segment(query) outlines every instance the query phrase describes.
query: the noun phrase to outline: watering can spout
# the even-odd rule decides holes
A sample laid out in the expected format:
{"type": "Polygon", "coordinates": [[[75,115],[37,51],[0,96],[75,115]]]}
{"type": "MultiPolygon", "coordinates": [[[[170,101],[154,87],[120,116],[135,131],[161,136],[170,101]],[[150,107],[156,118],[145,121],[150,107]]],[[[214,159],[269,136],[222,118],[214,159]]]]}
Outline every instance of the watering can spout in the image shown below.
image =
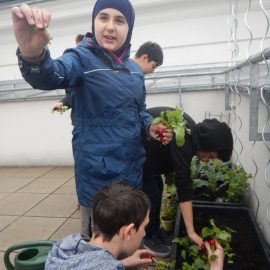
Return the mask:
{"type": "Polygon", "coordinates": [[[4,263],[7,270],[42,270],[44,269],[47,256],[52,247],[52,246],[55,241],[51,240],[41,240],[39,241],[31,241],[14,244],[14,245],[8,248],[4,255],[4,263]],[[10,254],[16,250],[21,250],[15,257],[14,262],[14,266],[10,260],[10,254]]]}

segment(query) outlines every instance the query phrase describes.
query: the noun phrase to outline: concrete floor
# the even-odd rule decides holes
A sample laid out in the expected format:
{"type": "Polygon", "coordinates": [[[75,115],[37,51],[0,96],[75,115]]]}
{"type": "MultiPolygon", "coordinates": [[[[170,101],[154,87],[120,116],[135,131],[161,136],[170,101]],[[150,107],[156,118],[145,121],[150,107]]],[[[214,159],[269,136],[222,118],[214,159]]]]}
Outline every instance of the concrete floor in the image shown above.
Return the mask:
{"type": "MultiPolygon", "coordinates": [[[[12,245],[16,243],[35,240],[59,240],[70,234],[80,231],[80,213],[77,209],[77,198],[75,188],[74,170],[73,167],[0,167],[0,270],[6,269],[3,260],[4,252],[12,245]]],[[[12,261],[17,253],[14,253],[10,257],[12,261]]],[[[155,269],[150,264],[148,270],[155,269]]]]}
{"type": "Polygon", "coordinates": [[[3,256],[8,247],[16,243],[25,241],[50,239],[57,240],[61,239],[69,234],[76,232],[80,232],[80,214],[77,208],[77,198],[75,190],[74,172],[72,167],[43,167],[19,168],[1,167],[0,170],[0,270],[5,269],[3,261],[3,256]]]}

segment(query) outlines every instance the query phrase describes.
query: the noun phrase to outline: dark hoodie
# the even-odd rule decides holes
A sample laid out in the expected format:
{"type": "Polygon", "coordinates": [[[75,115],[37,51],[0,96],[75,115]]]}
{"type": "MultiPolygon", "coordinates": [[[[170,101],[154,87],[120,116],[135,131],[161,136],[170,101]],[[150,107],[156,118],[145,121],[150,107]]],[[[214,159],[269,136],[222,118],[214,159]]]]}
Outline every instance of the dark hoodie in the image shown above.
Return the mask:
{"type": "Polygon", "coordinates": [[[52,249],[49,254],[47,258],[45,266],[45,270],[97,270],[124,270],[125,268],[123,264],[119,261],[115,259],[109,251],[93,245],[89,243],[89,237],[85,235],[77,234],[73,234],[54,244],[52,249]]]}
{"type": "MultiPolygon", "coordinates": [[[[175,137],[173,138],[172,142],[167,145],[163,145],[159,142],[148,138],[144,135],[144,147],[146,151],[147,158],[144,167],[144,175],[159,175],[175,171],[176,174],[176,183],[179,201],[182,202],[192,200],[192,182],[190,174],[190,169],[191,161],[197,150],[210,151],[215,151],[232,149],[233,145],[231,130],[226,124],[214,119],[207,119],[197,124],[194,121],[190,116],[184,113],[184,117],[187,122],[187,128],[191,129],[191,134],[186,133],[185,138],[185,144],[181,147],[177,147],[175,137]]],[[[148,109],[148,112],[154,117],[160,116],[160,111],[173,110],[175,108],[165,107],[156,107],[148,109]]],[[[144,178],[144,181],[152,181],[150,176],[149,178],[144,178]]]]}

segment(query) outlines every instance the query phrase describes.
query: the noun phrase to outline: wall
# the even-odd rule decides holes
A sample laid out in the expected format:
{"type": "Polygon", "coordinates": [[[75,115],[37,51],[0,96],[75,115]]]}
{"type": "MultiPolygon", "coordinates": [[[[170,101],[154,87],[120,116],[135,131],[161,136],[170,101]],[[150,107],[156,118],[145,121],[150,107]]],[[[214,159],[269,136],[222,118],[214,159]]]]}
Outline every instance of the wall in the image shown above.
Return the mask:
{"type": "MultiPolygon", "coordinates": [[[[1,128],[0,137],[0,166],[23,166],[56,165],[72,165],[73,163],[71,144],[71,137],[72,127],[68,111],[61,115],[58,113],[51,113],[51,108],[57,100],[47,100],[43,101],[17,102],[0,104],[0,124],[1,128]]],[[[184,108],[196,121],[200,121],[204,118],[205,110],[208,100],[218,100],[211,106],[214,112],[219,112],[223,105],[224,100],[222,92],[215,93],[211,92],[204,92],[202,93],[188,93],[183,95],[183,100],[184,108]]],[[[179,98],[177,94],[152,94],[147,96],[147,103],[148,107],[155,106],[170,106],[175,107],[178,103],[179,98]]]]}
{"type": "Polygon", "coordinates": [[[0,112],[1,116],[0,121],[1,130],[0,135],[0,166],[30,166],[53,165],[72,165],[73,163],[71,144],[71,135],[72,129],[69,111],[62,115],[50,112],[56,100],[50,100],[48,101],[18,102],[0,104],[0,112]]]}
{"type": "MultiPolygon", "coordinates": [[[[132,1],[136,11],[136,19],[132,41],[132,47],[133,53],[144,41],[151,40],[158,42],[163,47],[165,56],[164,62],[164,66],[202,64],[209,63],[213,64],[223,62],[227,63],[231,57],[229,47],[227,43],[230,36],[229,28],[226,20],[229,14],[229,1],[204,0],[150,0],[146,1],[136,0],[132,1]]],[[[72,47],[75,45],[74,38],[78,33],[84,33],[91,30],[91,19],[90,14],[94,1],[82,0],[75,1],[69,0],[56,0],[38,4],[39,6],[44,7],[52,12],[52,19],[49,30],[53,39],[49,47],[53,57],[57,57],[68,47],[72,47]]],[[[0,80],[12,79],[20,77],[17,66],[17,60],[15,55],[16,45],[12,30],[12,22],[10,12],[10,7],[0,9],[1,24],[0,29],[1,36],[0,43],[1,56],[0,65],[0,80]],[[7,68],[6,65],[12,65],[15,64],[13,68],[7,68]]],[[[250,48],[249,53],[252,54],[259,51],[261,38],[266,30],[265,25],[265,19],[256,0],[252,2],[251,8],[248,17],[248,21],[253,32],[253,41],[250,48]]],[[[243,22],[243,18],[246,10],[248,1],[240,0],[238,6],[238,20],[239,18],[237,40],[240,46],[240,52],[238,58],[241,60],[246,57],[246,50],[241,48],[245,48],[249,40],[249,34],[246,27],[243,22]]],[[[265,7],[269,7],[270,3],[265,3],[265,7]]]]}
{"type": "MultiPolygon", "coordinates": [[[[232,119],[231,126],[235,132],[234,136],[235,140],[235,151],[239,154],[238,158],[234,153],[234,160],[237,159],[237,163],[242,165],[246,170],[253,175],[251,188],[247,195],[247,203],[251,208],[255,216],[259,226],[265,236],[267,242],[270,243],[269,222],[267,218],[269,215],[270,198],[269,194],[270,190],[269,173],[269,152],[270,146],[270,142],[256,141],[258,142],[249,141],[249,113],[250,99],[248,94],[246,93],[241,94],[241,101],[235,113],[232,113],[232,119]],[[257,218],[256,216],[257,208],[258,208],[257,218]]],[[[261,132],[264,125],[267,121],[267,111],[262,102],[259,102],[259,119],[258,132],[261,132]]],[[[265,131],[268,132],[270,131],[269,121],[265,131]]]]}

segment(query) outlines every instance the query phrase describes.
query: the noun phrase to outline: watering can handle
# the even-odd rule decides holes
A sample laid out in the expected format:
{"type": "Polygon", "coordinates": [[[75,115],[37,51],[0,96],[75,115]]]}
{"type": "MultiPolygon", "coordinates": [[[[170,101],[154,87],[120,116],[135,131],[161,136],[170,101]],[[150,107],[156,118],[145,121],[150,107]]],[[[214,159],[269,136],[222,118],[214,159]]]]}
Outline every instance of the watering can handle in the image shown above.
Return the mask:
{"type": "Polygon", "coordinates": [[[7,269],[8,270],[15,270],[15,266],[10,262],[9,256],[12,251],[25,248],[41,246],[51,246],[57,241],[49,240],[40,240],[38,241],[33,241],[23,242],[15,244],[8,248],[4,255],[4,262],[7,269]]]}

